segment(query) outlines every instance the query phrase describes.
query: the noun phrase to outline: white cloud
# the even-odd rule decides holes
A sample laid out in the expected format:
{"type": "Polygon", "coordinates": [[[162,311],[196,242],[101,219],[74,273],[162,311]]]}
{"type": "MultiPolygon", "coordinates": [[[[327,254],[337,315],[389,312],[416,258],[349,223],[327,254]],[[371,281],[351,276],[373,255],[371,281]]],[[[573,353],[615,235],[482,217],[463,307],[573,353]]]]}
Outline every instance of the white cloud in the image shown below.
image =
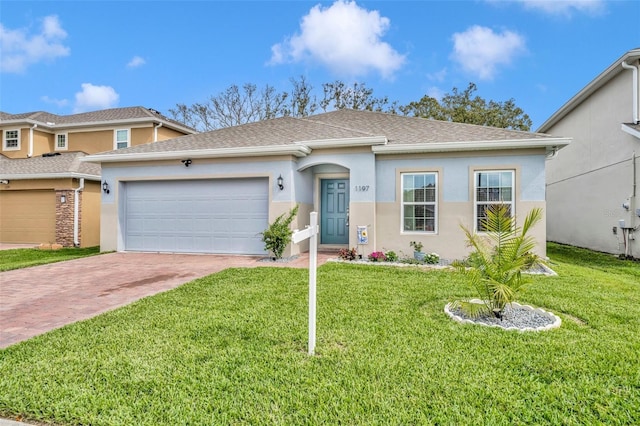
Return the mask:
{"type": "Polygon", "coordinates": [[[499,34],[489,28],[475,25],[463,32],[453,34],[454,48],[451,58],[461,65],[463,69],[484,80],[491,79],[495,76],[498,66],[510,64],[516,56],[526,51],[524,38],[517,33],[506,30],[499,34]]]}
{"type": "Polygon", "coordinates": [[[50,98],[50,97],[46,95],[41,97],[41,100],[45,102],[46,103],[53,104],[59,107],[64,107],[68,105],[69,101],[66,99],[62,99],[50,98]]]}
{"type": "Polygon", "coordinates": [[[146,63],[145,59],[139,56],[135,56],[128,62],[127,67],[130,68],[136,68],[141,66],[145,64],[146,63]]]}
{"type": "Polygon", "coordinates": [[[25,71],[27,67],[42,61],[50,61],[70,54],[70,48],[63,44],[63,40],[67,37],[67,33],[62,27],[57,16],[52,15],[43,18],[41,31],[37,33],[31,33],[26,29],[9,29],[0,24],[0,49],[2,53],[0,57],[0,71],[10,73],[20,73],[25,71]]]}
{"type": "Polygon", "coordinates": [[[429,73],[427,74],[427,78],[431,81],[442,82],[444,81],[447,75],[447,69],[446,67],[434,73],[429,73]]]}
{"type": "Polygon", "coordinates": [[[99,86],[88,83],[84,83],[81,85],[82,91],[75,93],[75,102],[74,113],[111,108],[117,105],[119,98],[119,96],[111,86],[99,86]]]}
{"type": "Polygon", "coordinates": [[[359,6],[353,1],[338,0],[329,7],[325,8],[317,4],[301,19],[300,32],[273,46],[270,64],[278,64],[288,62],[317,62],[327,67],[333,72],[342,76],[353,77],[366,74],[371,71],[376,71],[386,78],[390,78],[405,63],[405,56],[397,52],[387,43],[380,40],[390,27],[390,19],[381,16],[378,11],[369,11],[359,6]]]}
{"type": "Polygon", "coordinates": [[[429,96],[438,100],[440,100],[444,97],[445,93],[444,91],[437,87],[433,86],[427,90],[426,94],[429,96]]]}
{"type": "Polygon", "coordinates": [[[605,8],[605,0],[521,0],[516,0],[524,4],[525,8],[542,11],[542,12],[554,15],[561,15],[570,16],[573,11],[594,15],[601,13],[605,8]]]}

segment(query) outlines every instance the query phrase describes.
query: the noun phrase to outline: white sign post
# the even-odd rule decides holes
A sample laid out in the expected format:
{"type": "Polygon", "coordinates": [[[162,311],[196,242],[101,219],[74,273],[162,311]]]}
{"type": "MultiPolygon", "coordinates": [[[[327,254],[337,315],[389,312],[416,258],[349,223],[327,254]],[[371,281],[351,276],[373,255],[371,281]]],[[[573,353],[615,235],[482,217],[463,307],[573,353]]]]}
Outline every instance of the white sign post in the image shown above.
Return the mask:
{"type": "Polygon", "coordinates": [[[317,257],[317,237],[318,231],[317,218],[318,216],[317,212],[310,212],[310,225],[303,230],[299,231],[294,231],[292,238],[293,243],[297,244],[309,238],[309,326],[308,355],[314,355],[316,338],[316,279],[317,257]]]}

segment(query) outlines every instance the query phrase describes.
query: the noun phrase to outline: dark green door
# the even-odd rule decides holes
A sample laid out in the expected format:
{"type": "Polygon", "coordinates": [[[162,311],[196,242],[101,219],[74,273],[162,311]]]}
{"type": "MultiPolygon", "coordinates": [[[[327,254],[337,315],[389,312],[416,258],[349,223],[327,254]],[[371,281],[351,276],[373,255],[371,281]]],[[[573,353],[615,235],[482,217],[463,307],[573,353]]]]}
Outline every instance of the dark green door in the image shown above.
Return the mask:
{"type": "Polygon", "coordinates": [[[322,179],[321,184],[321,244],[344,244],[348,245],[349,241],[348,225],[349,189],[349,179],[322,179]]]}

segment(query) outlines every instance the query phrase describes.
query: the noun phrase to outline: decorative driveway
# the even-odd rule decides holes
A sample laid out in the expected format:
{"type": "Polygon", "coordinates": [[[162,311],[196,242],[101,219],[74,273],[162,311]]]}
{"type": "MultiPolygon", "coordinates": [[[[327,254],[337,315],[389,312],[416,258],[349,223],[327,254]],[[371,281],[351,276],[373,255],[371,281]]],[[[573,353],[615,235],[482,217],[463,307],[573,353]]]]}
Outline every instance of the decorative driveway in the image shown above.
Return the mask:
{"type": "MultiPolygon", "coordinates": [[[[260,261],[262,257],[247,256],[138,253],[111,253],[84,258],[4,272],[0,272],[0,349],[70,323],[90,318],[102,313],[131,303],[142,298],[174,288],[189,281],[232,267],[278,266],[308,268],[308,252],[290,262],[278,263],[260,261]]],[[[324,263],[336,254],[318,253],[318,266],[324,263]]]]}

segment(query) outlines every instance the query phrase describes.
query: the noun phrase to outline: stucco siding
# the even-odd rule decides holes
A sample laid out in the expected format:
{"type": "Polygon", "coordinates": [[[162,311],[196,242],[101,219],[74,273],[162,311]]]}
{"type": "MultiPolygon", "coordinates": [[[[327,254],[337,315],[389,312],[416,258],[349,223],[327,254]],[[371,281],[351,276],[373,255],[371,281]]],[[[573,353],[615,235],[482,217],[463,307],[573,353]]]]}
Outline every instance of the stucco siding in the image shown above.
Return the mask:
{"type": "MultiPolygon", "coordinates": [[[[621,130],[621,123],[631,121],[632,83],[631,72],[621,72],[574,109],[546,132],[550,134],[573,137],[573,142],[547,161],[548,239],[554,241],[611,253],[623,252],[622,234],[618,229],[615,235],[612,228],[619,226],[619,219],[625,219],[627,226],[640,224],[639,218],[621,207],[624,201],[633,194],[633,153],[640,153],[640,140],[621,130]]],[[[631,242],[632,252],[637,256],[640,252],[640,243],[637,238],[631,242]]],[[[640,188],[640,173],[636,173],[635,185],[640,188]]],[[[640,160],[636,159],[636,167],[640,166],[640,160]]]]}
{"type": "Polygon", "coordinates": [[[158,138],[157,139],[158,141],[165,140],[177,137],[183,136],[185,134],[184,133],[176,131],[176,130],[165,127],[160,127],[157,131],[158,138]]]}
{"type": "MultiPolygon", "coordinates": [[[[377,203],[376,210],[377,250],[393,250],[400,254],[411,256],[413,251],[409,245],[409,241],[421,241],[424,245],[424,252],[436,252],[444,259],[463,259],[469,252],[461,225],[469,229],[473,229],[473,202],[441,202],[438,207],[438,233],[401,232],[401,203],[377,203]]],[[[546,256],[545,223],[545,219],[533,229],[531,234],[537,241],[536,253],[542,256],[546,256]]],[[[521,202],[517,204],[518,218],[521,222],[528,212],[535,207],[545,208],[545,201],[537,201],[535,202],[521,202]]]]}
{"type": "Polygon", "coordinates": [[[130,146],[134,146],[154,142],[154,130],[151,126],[146,128],[131,128],[131,137],[130,146]]]}
{"type": "Polygon", "coordinates": [[[114,143],[114,135],[112,130],[104,130],[100,131],[74,132],[68,132],[68,151],[82,151],[89,154],[113,150],[114,143]]]}
{"type": "Polygon", "coordinates": [[[33,156],[37,156],[54,151],[54,135],[49,133],[42,132],[35,130],[33,132],[33,156]]]}
{"type": "Polygon", "coordinates": [[[397,176],[399,172],[420,172],[441,170],[441,176],[439,176],[441,196],[444,202],[467,202],[472,194],[469,188],[469,168],[473,167],[485,169],[518,169],[516,183],[520,188],[517,197],[523,200],[532,201],[545,201],[545,155],[539,154],[524,156],[513,155],[507,156],[476,156],[449,158],[431,158],[427,156],[399,160],[389,159],[376,163],[376,175],[377,189],[376,198],[378,202],[388,202],[397,200],[397,193],[399,189],[397,176]]]}
{"type": "Polygon", "coordinates": [[[81,235],[80,242],[81,247],[90,247],[100,245],[100,200],[101,186],[100,182],[85,182],[85,188],[82,195],[82,210],[80,228],[81,235]]]}

